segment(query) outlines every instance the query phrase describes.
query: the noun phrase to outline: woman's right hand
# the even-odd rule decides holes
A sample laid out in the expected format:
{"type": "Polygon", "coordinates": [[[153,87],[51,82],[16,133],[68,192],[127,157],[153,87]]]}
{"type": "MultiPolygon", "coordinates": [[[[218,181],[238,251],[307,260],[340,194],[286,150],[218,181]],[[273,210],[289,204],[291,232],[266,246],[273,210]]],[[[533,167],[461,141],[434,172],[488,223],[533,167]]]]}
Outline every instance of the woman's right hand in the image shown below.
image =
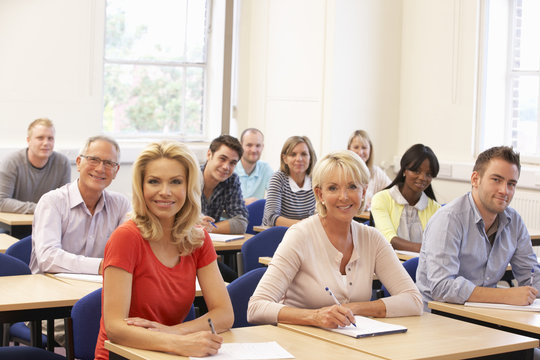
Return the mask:
{"type": "Polygon", "coordinates": [[[209,233],[213,232],[215,229],[215,225],[211,224],[215,222],[215,221],[212,217],[208,216],[203,216],[200,221],[199,225],[200,225],[209,233]]]}
{"type": "Polygon", "coordinates": [[[201,331],[176,337],[178,342],[171,351],[177,354],[184,356],[189,356],[202,357],[216,354],[221,346],[223,339],[220,335],[214,334],[209,331],[201,331]]]}
{"type": "Polygon", "coordinates": [[[340,327],[347,326],[355,322],[354,315],[351,310],[346,307],[339,305],[332,305],[334,306],[325,307],[315,310],[314,325],[317,326],[327,328],[335,328],[340,327]]]}

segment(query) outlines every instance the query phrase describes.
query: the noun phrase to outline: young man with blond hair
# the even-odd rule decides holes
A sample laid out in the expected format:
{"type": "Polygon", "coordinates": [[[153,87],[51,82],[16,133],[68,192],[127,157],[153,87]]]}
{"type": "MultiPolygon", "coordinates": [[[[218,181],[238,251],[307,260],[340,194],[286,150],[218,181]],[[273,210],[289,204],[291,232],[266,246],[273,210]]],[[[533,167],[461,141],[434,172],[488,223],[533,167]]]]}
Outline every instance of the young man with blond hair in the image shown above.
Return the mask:
{"type": "Polygon", "coordinates": [[[17,151],[7,156],[0,164],[0,211],[18,213],[33,213],[37,203],[43,194],[62,186],[70,181],[71,171],[69,160],[62,154],[53,151],[55,140],[55,129],[51,120],[44,118],[34,120],[28,127],[27,138],[28,147],[17,151]]]}

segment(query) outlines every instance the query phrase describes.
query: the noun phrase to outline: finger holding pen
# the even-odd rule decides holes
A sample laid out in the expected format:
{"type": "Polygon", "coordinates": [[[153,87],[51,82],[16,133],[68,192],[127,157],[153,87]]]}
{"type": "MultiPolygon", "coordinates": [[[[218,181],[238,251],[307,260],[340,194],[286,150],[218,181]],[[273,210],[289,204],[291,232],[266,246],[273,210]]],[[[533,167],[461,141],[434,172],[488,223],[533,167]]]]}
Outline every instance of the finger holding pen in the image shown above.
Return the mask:
{"type": "Polygon", "coordinates": [[[333,293],[328,287],[325,287],[325,289],[330,295],[333,299],[335,304],[338,305],[339,309],[343,308],[347,311],[344,314],[349,320],[350,321],[352,325],[356,327],[354,315],[350,309],[343,307],[341,307],[341,303],[339,301],[333,293]]]}

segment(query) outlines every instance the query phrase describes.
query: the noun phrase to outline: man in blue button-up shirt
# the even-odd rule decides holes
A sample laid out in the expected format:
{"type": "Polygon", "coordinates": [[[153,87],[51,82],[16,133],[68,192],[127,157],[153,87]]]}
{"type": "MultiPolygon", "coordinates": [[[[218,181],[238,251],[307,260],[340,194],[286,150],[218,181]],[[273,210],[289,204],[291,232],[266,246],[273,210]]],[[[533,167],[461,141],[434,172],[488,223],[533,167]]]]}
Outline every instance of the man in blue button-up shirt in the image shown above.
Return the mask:
{"type": "Polygon", "coordinates": [[[515,153],[512,148],[502,146],[489,149],[480,154],[475,164],[471,178],[472,189],[470,193],[456,199],[440,209],[430,220],[426,228],[422,245],[417,273],[417,285],[426,302],[433,300],[462,304],[467,301],[525,305],[531,304],[537,296],[540,285],[540,268],[533,250],[529,234],[521,217],[514,209],[508,207],[513,197],[520,173],[520,165],[519,154],[515,153]],[[504,274],[509,263],[519,286],[508,288],[496,288],[497,284],[504,274]],[[533,272],[539,275],[533,277],[533,272]]]}

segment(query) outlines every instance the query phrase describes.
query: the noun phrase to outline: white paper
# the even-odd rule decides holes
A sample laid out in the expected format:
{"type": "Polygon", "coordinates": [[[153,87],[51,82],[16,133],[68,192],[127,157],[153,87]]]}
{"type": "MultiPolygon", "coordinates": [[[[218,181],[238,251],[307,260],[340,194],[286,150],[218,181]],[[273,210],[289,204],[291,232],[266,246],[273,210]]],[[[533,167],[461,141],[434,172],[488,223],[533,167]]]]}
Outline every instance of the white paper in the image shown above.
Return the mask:
{"type": "Polygon", "coordinates": [[[364,337],[397,333],[406,332],[407,328],[403,326],[388,323],[379,321],[369,318],[361,316],[355,316],[356,322],[356,327],[352,325],[347,326],[329,330],[353,337],[357,338],[364,337]]]}
{"type": "Polygon", "coordinates": [[[209,359],[216,360],[245,360],[284,359],[290,359],[295,357],[274,341],[272,342],[248,343],[223,343],[220,348],[218,354],[207,357],[190,357],[190,359],[197,360],[209,359]]]}
{"type": "Polygon", "coordinates": [[[85,274],[69,273],[57,273],[53,275],[59,278],[63,278],[76,280],[80,280],[99,283],[103,283],[103,279],[102,275],[85,274]]]}
{"type": "Polygon", "coordinates": [[[476,307],[491,308],[511,310],[527,311],[540,312],[540,299],[535,299],[531,305],[522,306],[518,305],[501,304],[495,303],[489,303],[467,302],[464,304],[465,306],[476,307]]]}
{"type": "Polygon", "coordinates": [[[227,242],[233,240],[245,238],[243,234],[234,234],[232,235],[228,234],[224,234],[210,233],[210,236],[212,241],[223,242],[227,242]]]}

